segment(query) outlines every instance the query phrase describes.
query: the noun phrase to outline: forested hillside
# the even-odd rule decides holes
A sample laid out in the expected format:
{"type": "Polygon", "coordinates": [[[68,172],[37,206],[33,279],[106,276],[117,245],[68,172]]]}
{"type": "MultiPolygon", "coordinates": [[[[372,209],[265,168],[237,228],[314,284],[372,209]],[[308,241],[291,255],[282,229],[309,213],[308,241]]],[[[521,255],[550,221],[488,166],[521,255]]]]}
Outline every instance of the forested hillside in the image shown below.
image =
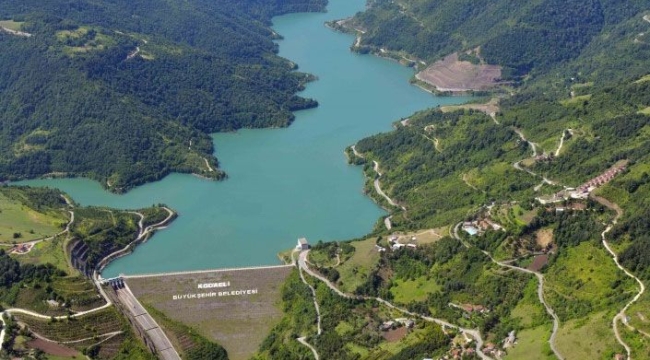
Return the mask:
{"type": "Polygon", "coordinates": [[[278,47],[271,41],[278,36],[269,28],[271,16],[293,11],[323,11],[325,1],[292,0],[288,1],[172,1],[168,2],[78,1],[59,0],[46,2],[2,0],[0,4],[0,42],[3,50],[0,55],[0,179],[14,179],[38,176],[51,173],[89,176],[100,181],[114,191],[123,191],[135,185],[161,178],[172,171],[196,173],[207,177],[218,178],[224,174],[217,170],[209,133],[246,127],[287,126],[293,119],[292,111],[315,106],[317,102],[294,95],[310,77],[295,71],[295,65],[275,55],[278,47]]]}
{"type": "MultiPolygon", "coordinates": [[[[636,0],[623,2],[607,0],[540,0],[525,2],[510,0],[485,0],[481,1],[459,0],[432,1],[428,0],[374,0],[367,11],[356,15],[351,22],[355,28],[364,30],[361,43],[366,46],[406,52],[428,62],[437,60],[453,52],[469,50],[480,47],[482,57],[489,63],[504,66],[504,78],[516,79],[525,74],[543,74],[556,66],[576,59],[585,53],[593,54],[607,44],[609,51],[614,47],[619,48],[621,37],[626,38],[631,42],[638,32],[633,32],[643,25],[642,12],[650,9],[650,1],[636,0]]],[[[642,59],[641,54],[626,53],[627,60],[642,59]]],[[[593,65],[604,65],[600,59],[591,58],[593,65]]],[[[620,75],[622,68],[615,68],[620,75]]]]}

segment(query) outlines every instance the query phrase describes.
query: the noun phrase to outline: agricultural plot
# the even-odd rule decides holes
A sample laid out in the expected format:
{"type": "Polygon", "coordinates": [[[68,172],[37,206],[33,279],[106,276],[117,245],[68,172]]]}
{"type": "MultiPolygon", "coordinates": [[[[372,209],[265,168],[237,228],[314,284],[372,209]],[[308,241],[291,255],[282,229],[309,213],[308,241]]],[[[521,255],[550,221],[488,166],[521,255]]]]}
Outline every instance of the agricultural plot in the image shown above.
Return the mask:
{"type": "Polygon", "coordinates": [[[74,347],[80,349],[93,343],[93,337],[117,331],[123,330],[123,324],[121,318],[113,307],[81,317],[55,321],[43,319],[21,314],[16,314],[15,317],[21,322],[25,323],[30,330],[48,339],[61,342],[77,341],[84,339],[90,339],[88,343],[81,342],[74,343],[74,347]]]}
{"type": "Polygon", "coordinates": [[[180,322],[197,330],[201,335],[222,345],[228,352],[230,360],[246,359],[253,355],[271,329],[282,317],[282,311],[279,307],[281,300],[281,285],[291,272],[293,266],[240,270],[219,271],[204,273],[192,273],[134,278],[125,280],[137,298],[144,304],[151,306],[173,320],[180,322]]]}

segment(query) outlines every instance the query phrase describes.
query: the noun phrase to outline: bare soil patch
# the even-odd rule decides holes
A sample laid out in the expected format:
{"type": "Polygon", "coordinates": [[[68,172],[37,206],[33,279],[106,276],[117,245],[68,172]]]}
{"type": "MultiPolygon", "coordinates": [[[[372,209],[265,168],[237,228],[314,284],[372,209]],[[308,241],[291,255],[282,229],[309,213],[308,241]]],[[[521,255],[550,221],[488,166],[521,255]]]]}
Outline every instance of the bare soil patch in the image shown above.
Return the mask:
{"type": "Polygon", "coordinates": [[[429,66],[424,70],[416,74],[416,78],[430,85],[434,86],[440,91],[462,92],[471,91],[486,90],[497,86],[501,77],[501,67],[496,65],[473,64],[468,61],[459,61],[458,53],[453,53],[429,66]]]}
{"type": "Polygon", "coordinates": [[[282,318],[282,312],[279,308],[281,297],[281,285],[294,268],[289,266],[272,268],[220,271],[201,273],[192,273],[139,278],[130,278],[126,281],[136,297],[144,304],[148,304],[164,313],[170,318],[190,326],[206,337],[222,345],[228,352],[229,358],[234,360],[250,358],[273,327],[282,318]],[[175,296],[184,298],[174,300],[175,296]],[[207,288],[202,284],[210,284],[207,288]],[[192,298],[192,294],[198,295],[192,298]]]}
{"type": "Polygon", "coordinates": [[[382,333],[382,337],[388,342],[395,342],[399,341],[405,337],[408,333],[408,329],[405,327],[398,327],[400,328],[393,329],[383,332],[382,333]]]}
{"type": "Polygon", "coordinates": [[[536,255],[533,261],[529,266],[528,269],[534,271],[538,271],[544,266],[548,263],[548,257],[547,253],[542,255],[536,255]]]}
{"type": "Polygon", "coordinates": [[[50,342],[40,339],[35,339],[27,342],[27,346],[34,349],[38,349],[50,355],[58,356],[63,357],[72,357],[77,356],[82,359],[82,355],[78,351],[56,343],[50,342]]]}
{"type": "Polygon", "coordinates": [[[488,103],[480,104],[471,104],[455,105],[443,106],[439,109],[443,112],[452,112],[461,109],[466,109],[479,111],[486,114],[486,115],[493,116],[499,111],[499,98],[492,98],[488,103]]]}
{"type": "Polygon", "coordinates": [[[542,248],[546,248],[553,240],[553,229],[548,228],[546,229],[540,229],[536,234],[536,241],[538,245],[542,248]]]}

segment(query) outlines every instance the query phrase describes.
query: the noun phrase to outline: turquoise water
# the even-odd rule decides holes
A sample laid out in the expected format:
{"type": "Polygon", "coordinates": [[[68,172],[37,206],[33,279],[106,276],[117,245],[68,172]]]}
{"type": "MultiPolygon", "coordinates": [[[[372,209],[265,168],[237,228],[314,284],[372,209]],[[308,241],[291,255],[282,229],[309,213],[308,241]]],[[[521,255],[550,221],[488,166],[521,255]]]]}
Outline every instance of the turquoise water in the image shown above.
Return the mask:
{"type": "Polygon", "coordinates": [[[295,123],[285,129],[250,130],[214,135],[216,155],[230,178],[222,182],[212,182],[189,175],[173,174],[160,181],[139,187],[124,195],[114,195],[103,190],[98,183],[84,179],[35,180],[23,184],[57,187],[68,193],[81,205],[101,205],[125,209],[164,203],[178,211],[179,217],[169,228],[156,234],[149,242],[141,246],[131,255],[115,261],[104,272],[105,276],[128,274],[270,264],[277,263],[276,253],[294,246],[297,238],[305,236],[312,242],[354,238],[366,234],[385,213],[362,193],[364,179],[360,168],[347,165],[343,149],[365,136],[391,130],[391,123],[418,110],[443,104],[464,102],[466,98],[437,98],[407,83],[412,70],[390,61],[371,56],[353,54],[348,47],[355,41],[353,36],[334,32],[323,25],[326,21],[348,17],[364,8],[365,0],[331,0],[327,13],[285,15],[274,19],[274,29],[286,39],[279,41],[280,55],[297,63],[302,71],[315,74],[320,80],[309,84],[301,95],[318,99],[319,108],[298,112],[295,123]]]}

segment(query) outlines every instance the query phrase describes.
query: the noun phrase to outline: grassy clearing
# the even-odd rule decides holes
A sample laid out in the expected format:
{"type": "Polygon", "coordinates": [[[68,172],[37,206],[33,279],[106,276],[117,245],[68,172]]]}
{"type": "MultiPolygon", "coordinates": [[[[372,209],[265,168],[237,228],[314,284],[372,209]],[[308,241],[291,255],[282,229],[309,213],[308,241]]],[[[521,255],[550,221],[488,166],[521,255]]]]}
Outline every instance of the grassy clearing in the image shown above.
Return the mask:
{"type": "Polygon", "coordinates": [[[493,209],[492,213],[495,221],[502,225],[506,225],[524,226],[530,223],[535,216],[537,212],[535,209],[529,210],[524,209],[518,204],[514,204],[512,205],[505,205],[501,206],[497,209],[493,209]]]}
{"type": "Polygon", "coordinates": [[[409,280],[405,281],[400,279],[394,281],[394,284],[390,290],[394,297],[394,300],[399,303],[407,304],[414,301],[422,301],[427,298],[428,294],[439,291],[442,288],[432,279],[427,280],[427,277],[421,277],[414,280],[409,280]]]}
{"type": "Polygon", "coordinates": [[[515,346],[507,350],[507,356],[503,358],[507,360],[509,359],[546,360],[555,359],[548,343],[549,337],[553,327],[549,325],[544,325],[521,331],[517,335],[517,342],[515,346]]]}
{"type": "Polygon", "coordinates": [[[650,107],[647,107],[641,110],[639,110],[639,113],[642,114],[646,115],[650,115],[650,107]]]}
{"type": "Polygon", "coordinates": [[[20,31],[24,22],[18,22],[11,20],[3,20],[1,21],[0,22],[0,27],[1,27],[16,31],[20,31]]]}
{"type": "Polygon", "coordinates": [[[68,220],[64,212],[50,211],[46,213],[38,212],[24,205],[20,202],[9,198],[0,192],[0,242],[9,243],[13,242],[20,243],[51,236],[61,231],[64,227],[68,220]]]}
{"type": "Polygon", "coordinates": [[[349,243],[355,247],[354,254],[348,259],[337,267],[340,276],[339,285],[342,291],[348,292],[352,292],[365,281],[371,271],[379,261],[380,255],[375,246],[377,239],[373,237],[362,241],[349,243]]]}
{"type": "Polygon", "coordinates": [[[54,238],[55,239],[38,243],[28,253],[19,255],[14,255],[15,259],[24,264],[45,264],[49,263],[59,269],[64,271],[69,274],[74,275],[78,274],[78,271],[70,266],[64,248],[66,240],[61,237],[54,238]]]}
{"type": "Polygon", "coordinates": [[[57,40],[64,45],[64,53],[70,56],[96,50],[102,50],[115,45],[116,43],[115,39],[90,27],[83,26],[73,30],[62,30],[57,32],[56,35],[57,40]]]}
{"type": "Polygon", "coordinates": [[[584,316],[588,313],[621,305],[635,294],[636,288],[632,280],[625,276],[615,265],[604,249],[591,242],[584,242],[577,246],[562,250],[546,274],[545,293],[547,300],[556,311],[561,319],[584,316]]]}
{"type": "Polygon", "coordinates": [[[646,75],[639,79],[640,80],[635,81],[635,83],[641,83],[645,82],[650,81],[650,74],[648,75],[646,75]]]}
{"type": "Polygon", "coordinates": [[[443,237],[449,234],[449,226],[438,227],[440,228],[422,230],[411,232],[398,232],[393,234],[398,237],[398,241],[403,244],[412,243],[419,245],[429,244],[434,243],[439,240],[443,237]]]}
{"type": "MultiPolygon", "coordinates": [[[[509,316],[513,319],[517,320],[522,327],[528,328],[537,327],[541,325],[550,325],[551,321],[543,306],[539,301],[537,294],[538,283],[536,277],[532,277],[524,289],[522,298],[515,308],[514,307],[509,316]]],[[[550,336],[550,332],[546,336],[550,336]]]]}
{"type": "Polygon", "coordinates": [[[613,314],[606,312],[592,313],[589,317],[578,320],[572,320],[562,324],[561,325],[556,341],[556,346],[566,359],[612,359],[616,353],[625,353],[624,349],[616,342],[611,325],[613,314]]]}
{"type": "Polygon", "coordinates": [[[590,100],[592,95],[588,94],[588,95],[575,96],[575,97],[568,99],[560,101],[561,104],[565,106],[577,105],[581,105],[585,103],[586,101],[590,100]]]}

